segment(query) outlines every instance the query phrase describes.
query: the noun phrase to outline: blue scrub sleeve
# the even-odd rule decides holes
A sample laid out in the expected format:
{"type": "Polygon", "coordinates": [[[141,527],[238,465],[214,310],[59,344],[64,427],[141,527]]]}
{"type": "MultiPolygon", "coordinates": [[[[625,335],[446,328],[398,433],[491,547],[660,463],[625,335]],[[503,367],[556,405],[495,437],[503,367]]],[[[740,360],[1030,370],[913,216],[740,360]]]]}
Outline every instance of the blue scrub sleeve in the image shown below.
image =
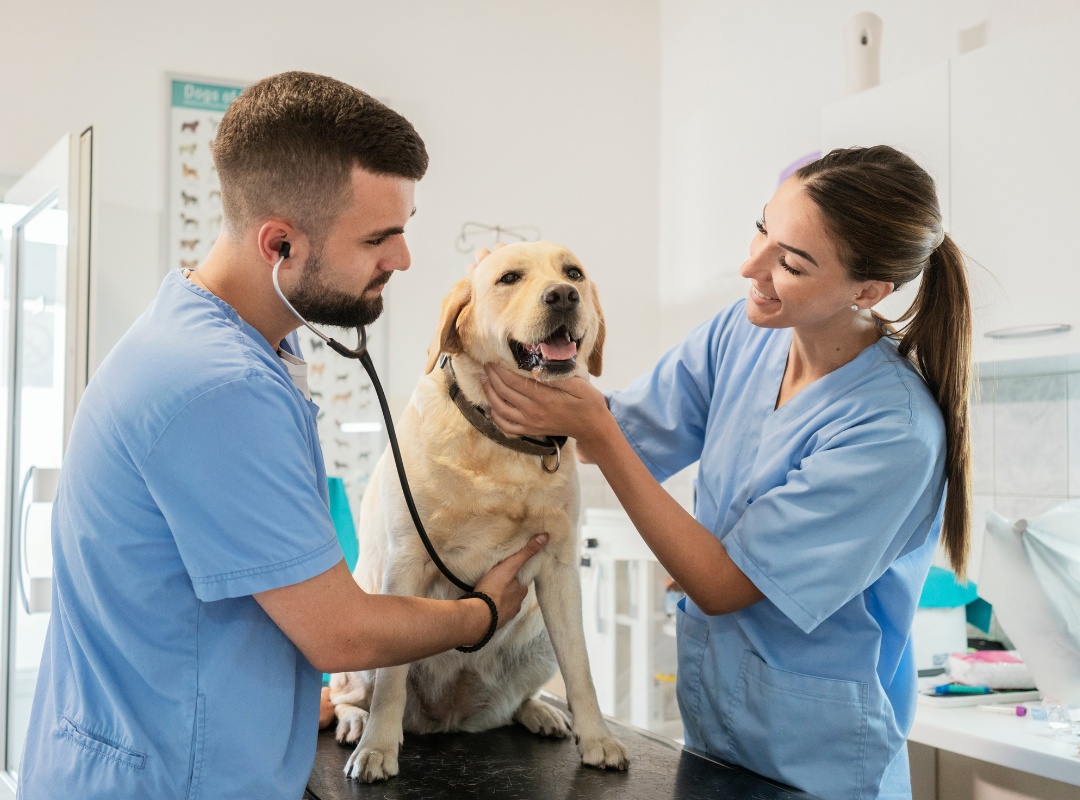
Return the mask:
{"type": "Polygon", "coordinates": [[[318,471],[312,455],[318,444],[307,440],[313,432],[293,390],[259,374],[217,386],[195,398],[170,421],[144,461],[143,472],[148,487],[172,531],[197,596],[205,601],[242,596],[297,583],[326,571],[342,559],[325,500],[317,485],[318,471]]]}
{"type": "Polygon", "coordinates": [[[720,337],[731,309],[711,320],[698,326],[681,342],[662,356],[652,371],[640,376],[624,389],[608,395],[608,405],[628,441],[655,478],[662,482],[701,458],[721,346],[720,337]]]}
{"type": "Polygon", "coordinates": [[[869,422],[840,432],[791,471],[785,483],[749,500],[748,508],[722,543],[733,561],[781,611],[807,633],[876,581],[897,557],[924,542],[911,540],[918,530],[928,531],[940,507],[943,448],[909,424],[869,422]]]}

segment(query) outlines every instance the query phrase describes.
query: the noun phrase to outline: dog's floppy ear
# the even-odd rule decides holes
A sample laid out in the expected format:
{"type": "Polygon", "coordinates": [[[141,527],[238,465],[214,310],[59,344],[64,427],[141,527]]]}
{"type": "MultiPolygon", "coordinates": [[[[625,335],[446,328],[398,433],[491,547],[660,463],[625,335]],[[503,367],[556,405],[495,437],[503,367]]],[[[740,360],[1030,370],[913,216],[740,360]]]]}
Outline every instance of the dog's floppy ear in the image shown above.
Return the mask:
{"type": "Polygon", "coordinates": [[[592,300],[597,316],[599,324],[597,336],[587,361],[587,367],[590,374],[595,377],[601,376],[603,361],[602,351],[606,335],[606,326],[603,312],[594,285],[591,292],[592,300]]]}
{"type": "Polygon", "coordinates": [[[461,330],[467,319],[472,297],[471,282],[468,278],[457,282],[442,302],[440,316],[434,339],[428,349],[425,374],[432,372],[441,353],[457,354],[463,351],[461,336],[461,330]]]}

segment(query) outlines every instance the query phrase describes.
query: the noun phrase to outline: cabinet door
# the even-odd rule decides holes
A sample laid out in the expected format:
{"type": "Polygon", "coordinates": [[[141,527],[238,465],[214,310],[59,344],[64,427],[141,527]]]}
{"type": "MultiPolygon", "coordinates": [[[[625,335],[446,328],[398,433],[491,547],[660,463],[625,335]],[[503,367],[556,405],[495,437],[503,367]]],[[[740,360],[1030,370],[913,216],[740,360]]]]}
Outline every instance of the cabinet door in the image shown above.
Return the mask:
{"type": "MultiPolygon", "coordinates": [[[[949,130],[949,62],[943,62],[849,97],[824,109],[822,134],[823,152],[836,148],[885,144],[901,150],[916,160],[935,180],[946,231],[950,229],[949,130]]],[[[913,303],[919,281],[913,281],[880,304],[876,310],[887,318],[896,319],[913,303]]]]}
{"type": "Polygon", "coordinates": [[[951,115],[952,231],[958,243],[974,263],[972,292],[976,304],[975,359],[981,363],[1080,354],[1080,270],[1076,268],[1077,248],[1075,241],[1080,220],[1080,65],[1080,20],[1031,31],[953,59],[951,115]],[[1065,333],[1052,332],[1065,324],[1073,327],[1065,333]]]}

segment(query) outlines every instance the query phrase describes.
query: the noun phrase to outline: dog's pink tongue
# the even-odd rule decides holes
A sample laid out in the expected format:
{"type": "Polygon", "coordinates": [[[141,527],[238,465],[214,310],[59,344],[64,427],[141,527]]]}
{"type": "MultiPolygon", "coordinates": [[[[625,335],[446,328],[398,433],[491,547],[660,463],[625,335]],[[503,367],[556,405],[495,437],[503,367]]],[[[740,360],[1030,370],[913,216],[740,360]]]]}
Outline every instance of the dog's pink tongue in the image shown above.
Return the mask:
{"type": "Polygon", "coordinates": [[[554,342],[549,340],[540,343],[540,347],[542,356],[545,360],[553,360],[557,361],[570,360],[576,356],[577,347],[575,342],[567,340],[561,340],[554,342]]]}

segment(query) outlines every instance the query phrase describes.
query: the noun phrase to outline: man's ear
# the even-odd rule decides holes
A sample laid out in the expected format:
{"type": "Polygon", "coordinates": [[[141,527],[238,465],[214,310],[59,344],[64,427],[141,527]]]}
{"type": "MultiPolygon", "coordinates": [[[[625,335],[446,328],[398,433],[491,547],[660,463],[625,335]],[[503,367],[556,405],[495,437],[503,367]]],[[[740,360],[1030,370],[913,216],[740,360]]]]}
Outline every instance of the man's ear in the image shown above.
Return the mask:
{"type": "Polygon", "coordinates": [[[425,374],[432,372],[441,353],[456,354],[463,352],[461,332],[468,320],[472,297],[470,280],[464,279],[457,282],[442,302],[440,316],[435,335],[428,349],[425,374]]]}
{"type": "Polygon", "coordinates": [[[603,362],[603,348],[606,336],[606,326],[602,309],[599,301],[597,292],[594,285],[591,292],[592,300],[599,324],[597,336],[587,361],[588,372],[596,378],[601,375],[603,362]]]}

